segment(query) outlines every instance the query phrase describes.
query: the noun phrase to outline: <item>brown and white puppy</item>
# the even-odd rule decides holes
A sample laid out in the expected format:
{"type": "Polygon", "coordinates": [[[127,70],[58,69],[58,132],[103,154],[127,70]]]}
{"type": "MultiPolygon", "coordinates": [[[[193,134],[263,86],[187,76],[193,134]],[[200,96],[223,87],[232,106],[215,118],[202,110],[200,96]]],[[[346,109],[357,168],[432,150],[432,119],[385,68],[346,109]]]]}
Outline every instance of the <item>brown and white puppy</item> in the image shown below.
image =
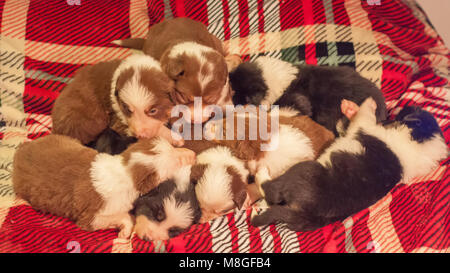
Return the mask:
{"type": "MultiPolygon", "coordinates": [[[[222,107],[226,105],[232,105],[231,96],[231,90],[228,79],[228,75],[227,62],[224,57],[225,53],[220,40],[209,32],[206,27],[200,22],[187,18],[177,18],[169,20],[165,20],[150,27],[146,40],[138,39],[130,39],[116,42],[117,44],[128,47],[142,48],[144,53],[153,57],[161,62],[162,69],[171,79],[175,81],[175,90],[170,94],[175,104],[181,104],[193,107],[194,97],[202,97],[203,108],[209,105],[218,105],[222,107]]],[[[210,117],[205,116],[204,121],[210,117]]]]}
{"type": "MultiPolygon", "coordinates": [[[[267,116],[267,126],[269,134],[269,138],[261,139],[261,135],[258,135],[256,140],[249,140],[248,136],[250,121],[249,115],[235,114],[234,126],[230,126],[230,119],[225,119],[221,122],[214,124],[211,131],[220,130],[223,134],[223,140],[217,139],[217,134],[208,138],[216,138],[214,141],[221,145],[229,147],[238,158],[245,161],[247,168],[252,176],[254,174],[256,185],[260,188],[262,184],[269,180],[277,177],[283,174],[287,169],[300,162],[317,158],[325,148],[329,146],[334,140],[334,136],[332,132],[312,120],[308,116],[301,115],[296,111],[289,108],[280,108],[278,114],[278,126],[272,124],[271,113],[267,116]],[[227,128],[231,127],[234,131],[236,137],[241,130],[235,124],[238,124],[238,119],[245,119],[245,127],[246,135],[244,140],[226,140],[227,128]],[[218,130],[217,126],[224,126],[218,130]]],[[[260,113],[258,112],[257,116],[252,117],[259,123],[260,113]]],[[[261,127],[257,130],[261,133],[261,127]]]]}
{"type": "MultiPolygon", "coordinates": [[[[270,177],[277,177],[296,163],[307,160],[315,159],[334,139],[334,134],[305,116],[297,116],[298,112],[288,109],[281,109],[279,115],[279,129],[276,135],[266,140],[261,139],[259,135],[255,140],[248,139],[250,122],[248,116],[244,119],[246,138],[242,140],[237,140],[238,126],[233,127],[234,139],[226,140],[226,131],[229,125],[228,119],[220,120],[211,127],[211,131],[216,130],[215,126],[223,126],[223,139],[214,139],[211,135],[207,137],[212,141],[204,140],[185,140],[185,147],[196,152],[197,156],[196,164],[192,167],[191,178],[196,184],[196,192],[202,213],[201,222],[205,222],[224,214],[235,208],[244,208],[261,197],[253,184],[248,184],[250,175],[255,175],[255,181],[258,188],[270,177]],[[274,147],[270,150],[263,150],[261,144],[274,147]]],[[[235,114],[235,124],[244,116],[235,114]]]]}
{"type": "Polygon", "coordinates": [[[65,135],[75,138],[86,144],[96,139],[101,132],[110,127],[121,135],[135,136],[139,138],[150,138],[156,136],[162,136],[175,145],[182,145],[182,140],[173,140],[169,129],[163,125],[168,122],[173,105],[168,94],[173,91],[173,83],[162,70],[160,64],[150,56],[140,55],[133,55],[121,61],[102,62],[95,65],[83,67],[76,74],[72,82],[64,88],[61,94],[56,100],[52,111],[53,127],[53,133],[65,135]]]}
{"type": "Polygon", "coordinates": [[[207,149],[197,155],[197,159],[196,164],[192,167],[190,178],[196,184],[195,189],[196,194],[202,213],[200,222],[206,222],[214,218],[224,214],[236,208],[240,209],[245,208],[248,201],[247,189],[249,172],[245,167],[245,162],[234,155],[229,147],[219,145],[212,148],[207,149]]]}
{"type": "Polygon", "coordinates": [[[120,155],[111,155],[97,152],[84,146],[77,140],[66,136],[56,135],[50,135],[30,142],[22,144],[15,153],[12,178],[14,189],[16,194],[27,201],[36,209],[69,218],[84,230],[93,230],[113,228],[120,229],[119,237],[128,238],[131,234],[134,222],[128,212],[132,209],[133,203],[140,194],[145,194],[165,180],[171,178],[174,172],[183,165],[193,164],[195,160],[195,154],[190,150],[183,148],[175,148],[163,138],[143,139],[132,145],[120,155]]]}

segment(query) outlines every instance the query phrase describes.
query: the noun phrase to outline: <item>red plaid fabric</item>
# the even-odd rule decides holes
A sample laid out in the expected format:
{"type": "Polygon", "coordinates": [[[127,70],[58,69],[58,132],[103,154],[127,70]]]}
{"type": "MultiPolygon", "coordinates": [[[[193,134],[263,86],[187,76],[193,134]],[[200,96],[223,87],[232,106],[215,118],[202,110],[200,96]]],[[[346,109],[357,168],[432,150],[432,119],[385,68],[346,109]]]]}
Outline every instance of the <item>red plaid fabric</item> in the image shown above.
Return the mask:
{"type": "Polygon", "coordinates": [[[162,20],[182,16],[186,16],[203,22],[211,32],[223,40],[227,51],[241,55],[244,60],[251,60],[260,55],[270,55],[290,62],[323,65],[349,65],[379,86],[386,98],[389,114],[394,117],[404,105],[418,105],[434,114],[444,132],[446,142],[450,143],[449,113],[450,109],[449,52],[421,9],[413,0],[285,0],[280,1],[256,0],[202,0],[194,1],[172,0],[132,0],[128,1],[62,0],[35,1],[27,0],[0,0],[0,186],[0,252],[307,252],[448,252],[450,245],[449,194],[450,190],[449,159],[443,161],[439,168],[424,177],[419,177],[407,183],[401,182],[384,198],[372,206],[346,219],[312,232],[293,232],[281,224],[257,228],[249,224],[250,211],[237,211],[206,224],[192,226],[188,231],[173,239],[162,242],[145,242],[134,236],[129,240],[119,240],[115,230],[87,232],[81,230],[69,220],[36,211],[14,195],[11,182],[12,160],[16,148],[22,142],[49,134],[51,130],[50,113],[55,99],[80,66],[128,56],[133,51],[112,45],[110,41],[131,37],[145,37],[148,27],[162,20]]]}

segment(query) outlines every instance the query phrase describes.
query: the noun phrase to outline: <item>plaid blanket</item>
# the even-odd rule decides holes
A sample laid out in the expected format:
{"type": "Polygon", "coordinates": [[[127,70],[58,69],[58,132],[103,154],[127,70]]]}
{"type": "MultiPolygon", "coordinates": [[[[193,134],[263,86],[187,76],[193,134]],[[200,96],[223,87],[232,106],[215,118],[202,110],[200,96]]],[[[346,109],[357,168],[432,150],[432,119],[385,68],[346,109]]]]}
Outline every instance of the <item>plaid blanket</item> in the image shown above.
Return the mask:
{"type": "Polygon", "coordinates": [[[148,27],[164,19],[186,16],[203,22],[211,32],[223,40],[227,51],[241,55],[244,60],[251,60],[261,54],[273,56],[292,62],[322,65],[350,65],[381,88],[386,98],[390,117],[395,116],[404,105],[417,105],[433,113],[444,132],[446,142],[450,143],[450,117],[449,52],[423,12],[414,1],[386,0],[221,0],[200,0],[196,1],[172,0],[113,0],[107,1],[85,0],[0,0],[0,200],[0,252],[307,252],[448,252],[450,248],[449,181],[449,158],[441,163],[440,167],[425,177],[419,177],[407,183],[400,182],[389,194],[372,206],[344,220],[311,232],[293,232],[281,224],[258,228],[249,224],[250,211],[236,211],[205,224],[192,226],[188,231],[168,241],[145,242],[134,236],[129,240],[118,239],[114,229],[91,232],[82,231],[69,220],[34,210],[24,201],[15,197],[11,184],[12,162],[14,151],[21,142],[38,138],[51,132],[50,112],[55,99],[80,66],[128,56],[133,51],[110,44],[113,40],[131,37],[145,37],[148,27]]]}

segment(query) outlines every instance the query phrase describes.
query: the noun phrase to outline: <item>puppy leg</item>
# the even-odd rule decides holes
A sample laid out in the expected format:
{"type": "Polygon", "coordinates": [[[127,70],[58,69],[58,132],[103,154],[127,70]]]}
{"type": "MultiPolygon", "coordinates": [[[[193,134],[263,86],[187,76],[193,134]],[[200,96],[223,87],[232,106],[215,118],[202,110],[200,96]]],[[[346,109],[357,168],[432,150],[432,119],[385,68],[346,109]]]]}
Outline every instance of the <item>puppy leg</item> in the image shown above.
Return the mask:
{"type": "Polygon", "coordinates": [[[121,214],[109,215],[97,215],[94,219],[91,224],[92,229],[96,230],[103,229],[108,229],[112,228],[120,230],[118,237],[126,239],[130,238],[133,228],[134,224],[131,216],[127,213],[119,213],[121,214]]]}
{"type": "Polygon", "coordinates": [[[159,130],[159,131],[158,135],[162,137],[168,141],[174,146],[176,147],[180,147],[184,145],[184,141],[181,135],[174,131],[173,131],[165,126],[161,126],[159,130]]]}
{"type": "Polygon", "coordinates": [[[251,224],[255,226],[260,226],[265,225],[272,224],[279,221],[281,222],[290,223],[292,220],[292,212],[289,208],[282,206],[280,206],[276,205],[271,207],[262,213],[262,214],[254,216],[251,220],[251,224]]]}
{"type": "Polygon", "coordinates": [[[370,97],[369,97],[362,103],[358,111],[351,121],[347,131],[347,134],[351,134],[356,133],[359,128],[362,127],[372,126],[376,125],[376,117],[375,113],[377,106],[375,101],[370,97]]]}
{"type": "Polygon", "coordinates": [[[174,152],[174,157],[175,155],[177,164],[176,169],[187,165],[191,165],[195,164],[196,158],[196,154],[192,150],[185,148],[176,148],[174,152]]]}

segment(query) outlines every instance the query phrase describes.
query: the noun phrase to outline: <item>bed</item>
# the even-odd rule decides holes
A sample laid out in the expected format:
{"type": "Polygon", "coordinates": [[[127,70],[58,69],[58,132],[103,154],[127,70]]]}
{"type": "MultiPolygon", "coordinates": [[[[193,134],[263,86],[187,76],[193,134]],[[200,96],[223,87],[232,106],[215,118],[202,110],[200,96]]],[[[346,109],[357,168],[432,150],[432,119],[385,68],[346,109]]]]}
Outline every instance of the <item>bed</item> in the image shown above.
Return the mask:
{"type": "Polygon", "coordinates": [[[446,143],[450,144],[450,86],[449,81],[450,53],[420,7],[413,0],[284,0],[280,1],[248,0],[202,0],[194,1],[172,0],[132,0],[126,1],[62,0],[33,1],[29,0],[0,0],[0,245],[0,252],[217,252],[224,253],[281,252],[450,252],[450,226],[449,203],[450,183],[450,157],[440,163],[440,167],[423,177],[419,177],[407,183],[401,182],[386,196],[370,207],[344,220],[311,232],[294,232],[279,224],[256,228],[249,221],[252,210],[236,211],[204,224],[195,225],[180,235],[167,241],[146,242],[133,235],[130,240],[119,239],[115,230],[105,230],[93,232],[82,231],[71,221],[35,210],[14,194],[11,180],[13,154],[20,143],[33,140],[51,133],[51,110],[55,99],[80,66],[128,56],[134,52],[109,43],[114,40],[132,37],[145,37],[148,27],[162,20],[184,16],[203,22],[211,32],[222,40],[227,52],[241,55],[243,60],[248,61],[260,55],[270,55],[290,62],[319,65],[350,66],[380,87],[386,99],[389,116],[394,117],[405,105],[417,105],[433,113],[444,133],[446,143]]]}

